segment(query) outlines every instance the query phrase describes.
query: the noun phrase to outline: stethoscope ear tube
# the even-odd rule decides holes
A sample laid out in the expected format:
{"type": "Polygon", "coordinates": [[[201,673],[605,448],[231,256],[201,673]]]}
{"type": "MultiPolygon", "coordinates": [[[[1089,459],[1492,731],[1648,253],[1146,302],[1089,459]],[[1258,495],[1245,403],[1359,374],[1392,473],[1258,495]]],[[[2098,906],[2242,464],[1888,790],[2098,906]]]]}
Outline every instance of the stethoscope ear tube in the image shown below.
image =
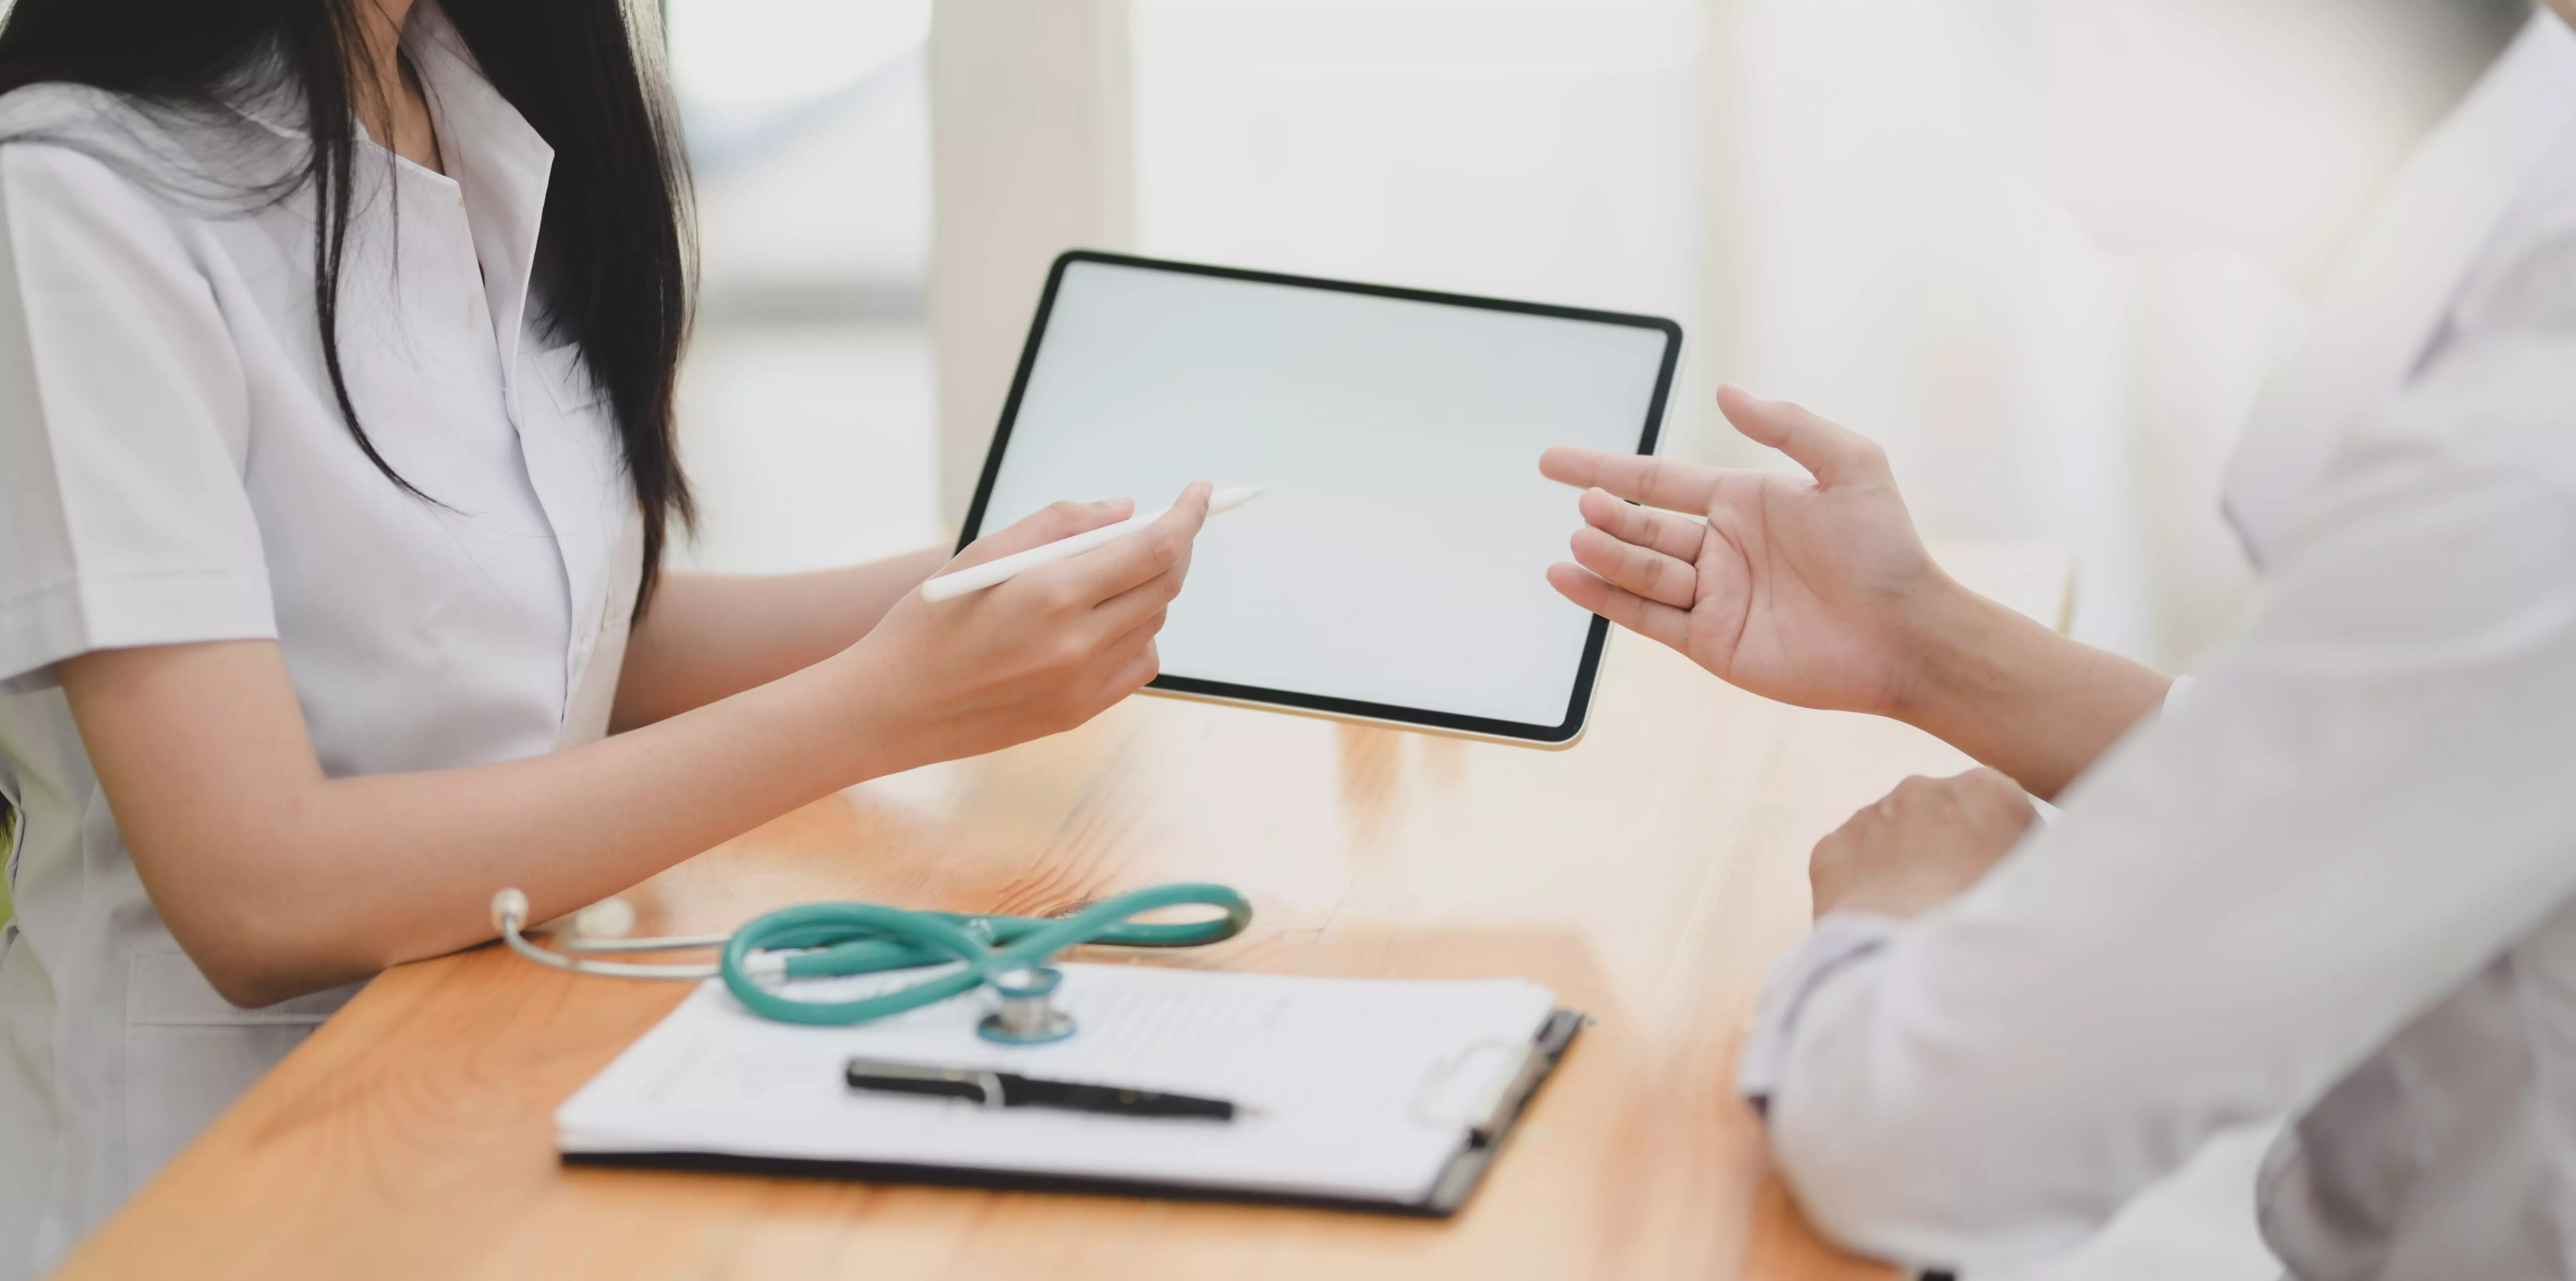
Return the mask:
{"type": "Polygon", "coordinates": [[[1043,964],[1070,947],[1091,943],[1122,946],[1163,948],[1198,946],[1230,939],[1247,927],[1253,913],[1248,901],[1230,887],[1209,883],[1178,883],[1136,891],[1099,902],[1069,916],[1045,922],[994,952],[991,958],[996,971],[1043,964]],[[1170,924],[1134,923],[1127,918],[1164,908],[1191,905],[1220,907],[1225,914],[1213,920],[1170,924]]]}
{"type": "MultiPolygon", "coordinates": [[[[525,894],[514,887],[496,893],[492,906],[493,922],[503,942],[518,955],[544,965],[571,972],[612,977],[677,980],[701,980],[718,975],[719,965],[708,963],[640,963],[600,960],[570,956],[539,946],[523,934],[530,904],[525,894]]],[[[713,940],[693,943],[685,940],[636,940],[631,950],[639,951],[688,946],[712,946],[713,940]]]]}

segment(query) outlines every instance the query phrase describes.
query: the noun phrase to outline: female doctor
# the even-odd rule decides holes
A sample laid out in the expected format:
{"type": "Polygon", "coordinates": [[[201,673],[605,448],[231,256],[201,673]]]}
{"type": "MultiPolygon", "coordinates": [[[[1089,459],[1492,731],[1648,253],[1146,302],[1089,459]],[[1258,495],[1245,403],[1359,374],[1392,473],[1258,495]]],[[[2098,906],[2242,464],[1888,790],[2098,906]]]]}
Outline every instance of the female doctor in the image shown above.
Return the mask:
{"type": "MultiPolygon", "coordinates": [[[[22,820],[6,865],[18,917],[0,938],[0,1279],[43,1271],[373,972],[487,940],[491,893],[524,886],[540,919],[591,902],[793,807],[864,779],[1072,728],[1152,678],[1164,608],[1181,587],[1206,492],[1194,485],[1149,533],[936,607],[911,592],[942,560],[934,551],[825,574],[736,580],[656,574],[669,523],[690,510],[672,443],[672,385],[688,317],[687,192],[651,43],[620,0],[233,0],[162,5],[19,0],[0,32],[0,786],[22,820]]],[[[1123,503],[1058,506],[976,544],[961,560],[988,558],[1127,516],[1123,503]]]]}
{"type": "MultiPolygon", "coordinates": [[[[2259,1181],[2265,1239],[2297,1278],[2469,1281],[2576,1277],[2576,612],[2576,30],[2576,0],[2550,0],[2417,152],[2324,291],[2316,330],[2266,390],[2227,479],[2226,509],[2265,582],[2246,627],[2183,689],[2161,674],[2067,640],[1953,584],[1924,556],[1879,449],[1798,407],[1724,394],[1731,420],[1807,468],[1813,482],[1558,450],[1547,474],[1587,487],[1573,563],[1551,571],[1566,596],[1690,654],[1723,679],[1792,702],[1894,715],[1941,735],[1994,770],[1904,785],[1817,846],[1812,871],[1818,929],[1776,971],[1742,1064],[1742,1088],[1764,1109],[1778,1163],[1818,1226],[1855,1248],[1917,1265],[1979,1268],[2045,1256],[2077,1244],[2220,1128],[2292,1116],[2259,1181]],[[2063,819],[2038,831],[2016,785],[2065,805],[2063,819]]],[[[2222,31],[2231,0],[2167,0],[2222,31]]],[[[2415,18],[2477,6],[2410,4],[2415,18]]]]}

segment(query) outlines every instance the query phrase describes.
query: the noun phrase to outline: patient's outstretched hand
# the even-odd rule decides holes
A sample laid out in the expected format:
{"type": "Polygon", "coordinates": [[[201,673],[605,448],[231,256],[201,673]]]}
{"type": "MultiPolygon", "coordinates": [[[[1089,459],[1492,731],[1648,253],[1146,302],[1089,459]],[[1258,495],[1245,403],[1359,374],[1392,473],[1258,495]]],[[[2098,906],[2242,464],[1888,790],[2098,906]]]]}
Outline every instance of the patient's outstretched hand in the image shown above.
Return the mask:
{"type": "Polygon", "coordinates": [[[1811,479],[1572,448],[1548,450],[1540,470],[1554,480],[1588,488],[1578,503],[1587,525],[1571,539],[1575,563],[1551,566],[1549,581],[1572,602],[1683,652],[1721,678],[1758,695],[1809,707],[1896,715],[1937,614],[1947,600],[1965,593],[1933,564],[1911,523],[1884,454],[1874,442],[1787,402],[1763,401],[1731,386],[1719,392],[1720,409],[1748,438],[1781,451],[1811,474],[1811,479]]]}

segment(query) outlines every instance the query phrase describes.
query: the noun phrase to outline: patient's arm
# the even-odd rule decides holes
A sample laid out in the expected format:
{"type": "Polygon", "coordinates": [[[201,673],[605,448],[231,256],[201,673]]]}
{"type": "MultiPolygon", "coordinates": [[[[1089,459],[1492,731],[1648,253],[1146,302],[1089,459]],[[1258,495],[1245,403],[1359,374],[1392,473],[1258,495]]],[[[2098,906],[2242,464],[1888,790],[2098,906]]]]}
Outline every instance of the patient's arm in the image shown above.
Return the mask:
{"type": "Polygon", "coordinates": [[[1579,504],[1587,526],[1573,536],[1574,563],[1552,567],[1550,581],[1573,602],[1680,650],[1723,679],[1756,694],[1804,706],[1880,714],[1913,723],[2010,776],[2035,795],[2050,798],[2163,699],[2171,678],[2111,653],[2080,644],[1955,583],[1926,554],[1878,445],[1792,404],[1762,401],[1728,387],[1718,403],[1746,436],[1785,453],[1809,472],[1813,480],[1572,448],[1549,450],[1540,466],[1551,479],[1588,488],[1579,504]]]}

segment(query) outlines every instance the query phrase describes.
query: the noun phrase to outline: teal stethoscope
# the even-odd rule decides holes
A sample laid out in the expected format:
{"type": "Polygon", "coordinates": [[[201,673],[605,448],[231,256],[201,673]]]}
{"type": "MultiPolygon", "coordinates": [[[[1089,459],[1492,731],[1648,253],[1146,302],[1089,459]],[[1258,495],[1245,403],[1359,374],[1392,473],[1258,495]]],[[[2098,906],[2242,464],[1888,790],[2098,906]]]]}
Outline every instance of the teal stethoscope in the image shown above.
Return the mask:
{"type": "Polygon", "coordinates": [[[616,977],[685,980],[719,977],[744,1007],[769,1019],[807,1025],[848,1025],[880,1019],[991,986],[1000,1005],[977,1029],[988,1040],[1012,1044],[1044,1043],[1071,1035],[1076,1025],[1052,1001],[1062,976],[1050,963],[1058,953],[1081,944],[1169,949],[1212,944],[1238,935],[1251,920],[1251,907],[1239,893],[1222,885],[1183,883],[1137,890],[1053,919],[915,911],[868,903],[813,903],[770,912],[730,934],[628,939],[633,910],[617,899],[584,911],[557,951],[525,937],[529,900],[517,889],[505,889],[493,898],[493,922],[508,947],[532,961],[568,971],[616,977]],[[774,985],[781,978],[849,976],[944,963],[959,962],[961,967],[879,995],[842,1002],[797,1000],[781,994],[774,985]],[[695,949],[722,948],[714,963],[672,964],[591,959],[595,956],[695,949]],[[1221,908],[1220,918],[1182,923],[1138,923],[1130,917],[1183,904],[1221,908]]]}

